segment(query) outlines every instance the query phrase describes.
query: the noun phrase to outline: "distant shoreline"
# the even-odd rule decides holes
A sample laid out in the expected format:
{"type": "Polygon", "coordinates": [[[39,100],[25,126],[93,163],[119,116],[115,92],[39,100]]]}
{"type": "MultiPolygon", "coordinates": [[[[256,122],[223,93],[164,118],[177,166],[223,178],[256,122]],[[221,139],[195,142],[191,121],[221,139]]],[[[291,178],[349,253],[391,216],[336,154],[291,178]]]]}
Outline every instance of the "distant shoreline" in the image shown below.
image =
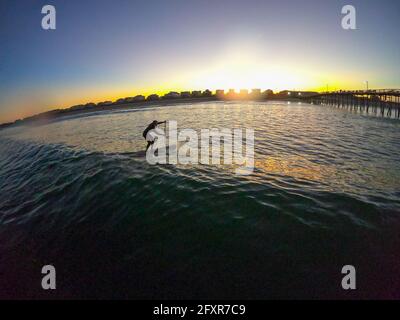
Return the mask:
{"type": "Polygon", "coordinates": [[[45,123],[52,120],[65,117],[83,114],[87,114],[96,112],[117,110],[144,109],[148,107],[155,106],[163,106],[179,104],[190,103],[196,103],[214,101],[220,101],[215,97],[201,97],[199,98],[183,98],[164,100],[153,100],[139,101],[115,104],[105,106],[101,106],[87,107],[77,110],[66,109],[54,110],[48,111],[48,112],[10,123],[0,124],[0,130],[6,128],[28,124],[40,124],[45,123]]]}
{"type": "Polygon", "coordinates": [[[105,111],[120,110],[126,110],[138,108],[143,108],[144,109],[150,106],[164,106],[189,103],[197,103],[217,101],[257,101],[261,102],[266,101],[280,100],[287,101],[296,101],[299,99],[286,97],[285,98],[279,97],[257,99],[227,100],[221,99],[216,96],[212,96],[210,97],[196,97],[180,98],[168,99],[150,100],[115,103],[108,105],[104,105],[84,106],[80,109],[69,109],[71,108],[53,110],[40,114],[10,123],[0,124],[0,130],[7,128],[28,124],[43,124],[55,119],[76,115],[105,111]]]}

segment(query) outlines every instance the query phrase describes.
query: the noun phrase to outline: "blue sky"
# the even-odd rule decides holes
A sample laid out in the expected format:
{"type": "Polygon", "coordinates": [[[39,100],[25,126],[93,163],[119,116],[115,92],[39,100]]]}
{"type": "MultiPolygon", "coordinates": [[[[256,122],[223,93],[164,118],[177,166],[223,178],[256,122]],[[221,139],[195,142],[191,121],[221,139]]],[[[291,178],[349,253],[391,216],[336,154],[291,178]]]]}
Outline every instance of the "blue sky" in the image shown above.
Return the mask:
{"type": "Polygon", "coordinates": [[[285,0],[249,0],[187,1],[169,0],[151,1],[122,0],[16,1],[2,0],[0,4],[0,122],[9,121],[39,112],[83,102],[106,100],[143,93],[162,92],[170,90],[258,87],[262,89],[322,89],[328,84],[332,88],[362,88],[364,79],[369,81],[372,88],[400,87],[400,44],[398,32],[400,28],[400,1],[353,0],[349,1],[285,0]],[[46,4],[55,5],[57,12],[57,30],[46,31],[41,28],[41,7],[46,4]],[[357,30],[342,30],[341,25],[341,8],[348,3],[354,5],[357,11],[357,30]]]}

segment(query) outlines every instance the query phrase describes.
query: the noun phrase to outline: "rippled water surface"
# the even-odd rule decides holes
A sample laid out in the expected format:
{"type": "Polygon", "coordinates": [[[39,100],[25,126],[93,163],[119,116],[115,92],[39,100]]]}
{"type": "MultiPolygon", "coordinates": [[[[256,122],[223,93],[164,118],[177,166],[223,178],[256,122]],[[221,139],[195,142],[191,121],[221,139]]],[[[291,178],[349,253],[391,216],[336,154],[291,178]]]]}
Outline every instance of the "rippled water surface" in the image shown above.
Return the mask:
{"type": "Polygon", "coordinates": [[[42,126],[9,128],[0,132],[0,272],[4,275],[0,281],[0,296],[10,297],[129,298],[353,298],[400,298],[400,124],[398,120],[367,116],[327,107],[293,103],[215,102],[189,105],[165,106],[99,113],[59,120],[42,126]],[[251,128],[255,130],[255,170],[250,176],[238,176],[226,165],[149,165],[143,156],[144,144],[142,131],[153,119],[178,121],[178,129],[229,128],[251,128]],[[57,269],[57,291],[51,294],[40,290],[41,266],[52,263],[57,269]],[[346,292],[341,289],[341,267],[348,264],[356,266],[358,291],[346,292]]]}

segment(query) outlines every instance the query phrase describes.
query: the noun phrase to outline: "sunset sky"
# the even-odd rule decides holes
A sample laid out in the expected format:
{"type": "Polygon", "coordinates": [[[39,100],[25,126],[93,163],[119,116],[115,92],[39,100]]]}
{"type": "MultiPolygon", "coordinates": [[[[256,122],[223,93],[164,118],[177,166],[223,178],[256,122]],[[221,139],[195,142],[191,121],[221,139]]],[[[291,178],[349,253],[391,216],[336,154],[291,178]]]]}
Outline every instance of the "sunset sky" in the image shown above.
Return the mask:
{"type": "Polygon", "coordinates": [[[170,91],[241,88],[316,90],[325,90],[327,83],[331,89],[365,88],[364,80],[368,80],[371,88],[400,88],[400,0],[374,0],[329,1],[311,0],[220,0],[216,1],[200,0],[151,0],[143,1],[133,0],[5,1],[0,1],[0,123],[48,110],[92,101],[96,102],[139,94],[160,93],[170,91]],[[41,28],[41,7],[46,4],[55,5],[57,12],[57,30],[47,32],[41,28]],[[357,12],[357,30],[344,30],[341,26],[341,8],[347,4],[355,5],[357,12]]]}

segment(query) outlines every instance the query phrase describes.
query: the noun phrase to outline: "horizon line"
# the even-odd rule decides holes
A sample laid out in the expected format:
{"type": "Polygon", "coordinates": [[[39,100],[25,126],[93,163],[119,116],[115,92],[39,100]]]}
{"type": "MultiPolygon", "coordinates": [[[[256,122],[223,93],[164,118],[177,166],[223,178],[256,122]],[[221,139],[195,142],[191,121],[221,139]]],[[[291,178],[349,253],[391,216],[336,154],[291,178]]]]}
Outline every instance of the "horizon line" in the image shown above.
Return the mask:
{"type": "MultiPolygon", "coordinates": [[[[142,93],[122,98],[120,97],[109,100],[100,101],[101,99],[88,102],[82,103],[51,109],[24,117],[15,119],[14,121],[7,121],[0,124],[0,126],[15,124],[15,123],[55,112],[70,111],[80,110],[79,108],[101,107],[115,105],[125,104],[129,103],[148,102],[160,100],[162,101],[176,99],[210,97],[223,98],[229,98],[226,100],[242,100],[243,96],[259,95],[259,98],[266,95],[271,94],[276,96],[284,92],[288,93],[292,92],[299,93],[317,93],[347,91],[366,91],[365,89],[327,90],[320,89],[316,90],[309,90],[285,89],[274,92],[274,89],[269,89],[251,88],[253,89],[243,88],[240,89],[234,88],[228,89],[219,89],[211,90],[207,89],[201,90],[179,90],[163,91],[156,93],[152,93],[148,94],[142,93]],[[229,97],[229,95],[235,95],[235,97],[229,97]]],[[[368,91],[387,90],[400,90],[397,88],[385,88],[373,89],[369,88],[368,91]]]]}

